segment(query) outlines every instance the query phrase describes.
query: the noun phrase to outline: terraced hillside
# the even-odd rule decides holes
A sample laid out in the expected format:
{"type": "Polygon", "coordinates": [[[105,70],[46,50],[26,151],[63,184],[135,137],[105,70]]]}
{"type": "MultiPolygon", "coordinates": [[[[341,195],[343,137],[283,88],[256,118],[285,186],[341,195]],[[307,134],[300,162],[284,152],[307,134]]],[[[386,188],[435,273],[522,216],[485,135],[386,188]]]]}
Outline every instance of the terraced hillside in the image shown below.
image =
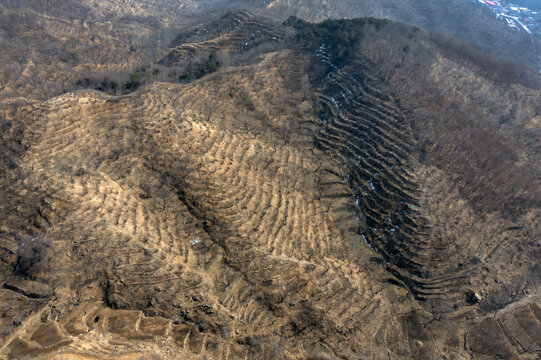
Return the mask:
{"type": "Polygon", "coordinates": [[[277,44],[285,39],[285,32],[274,20],[257,17],[246,11],[237,10],[228,12],[216,21],[198,25],[174,39],[166,56],[159,63],[170,65],[177,65],[181,63],[189,63],[204,55],[219,52],[224,55],[244,53],[263,44],[277,44]]]}
{"type": "MultiPolygon", "coordinates": [[[[0,357],[11,359],[40,358],[281,359],[332,358],[341,359],[537,359],[540,354],[541,311],[539,213],[539,91],[519,77],[496,81],[482,64],[471,65],[477,57],[447,52],[425,32],[400,24],[365,21],[351,58],[338,60],[332,46],[316,36],[311,43],[290,35],[280,50],[257,43],[240,64],[231,65],[186,84],[153,82],[126,96],[113,96],[90,90],[73,91],[45,101],[12,99],[1,102],[0,223],[0,357]]],[[[246,12],[232,12],[205,27],[215,32],[202,34],[197,26],[178,38],[198,56],[223,47],[234,54],[244,54],[238,46],[252,32],[287,35],[295,30],[246,12]]]]}
{"type": "Polygon", "coordinates": [[[177,36],[180,31],[209,20],[209,14],[234,5],[233,2],[213,1],[174,1],[166,0],[154,1],[128,0],[118,1],[86,0],[62,1],[40,0],[5,0],[0,5],[0,44],[6,49],[0,55],[3,66],[0,72],[0,98],[40,99],[44,100],[80,88],[76,82],[95,79],[99,82],[106,78],[120,84],[126,82],[138,67],[150,64],[165,56],[168,44],[177,36]]]}
{"type": "MultiPolygon", "coordinates": [[[[488,275],[482,268],[504,240],[488,239],[499,232],[498,228],[507,222],[507,230],[515,230],[516,241],[529,248],[534,257],[539,248],[536,241],[530,241],[522,226],[517,226],[517,218],[504,220],[497,214],[500,224],[494,225],[487,220],[481,233],[464,235],[465,224],[448,225],[449,213],[436,220],[432,216],[442,210],[435,208],[431,196],[446,197],[442,194],[428,193],[420,187],[427,179],[435,169],[422,169],[427,165],[431,167],[435,159],[426,159],[422,165],[411,161],[411,154],[419,150],[422,154],[431,150],[420,147],[413,136],[409,116],[393,97],[386,94],[393,93],[369,69],[369,64],[357,64],[354,69],[338,70],[331,67],[321,86],[319,123],[315,138],[316,145],[337,158],[344,167],[354,203],[349,205],[359,224],[357,231],[364,242],[378,253],[382,266],[394,275],[396,281],[409,288],[416,299],[423,301],[431,300],[435,306],[443,301],[445,309],[455,308],[464,302],[464,291],[474,279],[488,275]],[[440,221],[445,223],[447,234],[443,238],[439,233],[440,221]],[[472,236],[486,238],[479,243],[472,236]]],[[[486,207],[516,213],[526,211],[528,201],[525,197],[509,199],[507,190],[499,188],[499,198],[495,199],[488,193],[494,184],[470,185],[476,188],[471,190],[466,182],[461,192],[480,191],[485,198],[476,199],[475,206],[484,213],[492,211],[486,207]],[[517,203],[523,204],[521,210],[509,210],[517,203]],[[482,191],[477,186],[484,186],[482,191]]],[[[518,188],[525,179],[516,173],[507,177],[508,182],[515,182],[518,188]]],[[[326,64],[330,56],[323,47],[317,52],[326,64]]],[[[458,162],[465,161],[460,153],[450,152],[442,157],[454,156],[458,162]]],[[[539,199],[534,186],[529,190],[525,189],[523,195],[534,189],[532,202],[538,204],[539,199]]],[[[499,143],[499,139],[492,139],[492,151],[497,154],[499,143]]],[[[439,141],[446,142],[454,135],[447,131],[439,141]]],[[[454,178],[468,175],[457,175],[459,169],[452,168],[454,178]]],[[[479,146],[473,138],[466,146],[479,146]]],[[[509,171],[496,163],[498,172],[509,171]]],[[[489,166],[481,171],[488,173],[494,170],[489,166]]],[[[535,267],[535,257],[526,261],[535,267]]],[[[451,205],[447,203],[442,205],[446,212],[451,205]]],[[[442,181],[445,175],[437,174],[438,181],[442,181]]],[[[478,282],[476,289],[485,287],[478,282]]],[[[438,141],[432,134],[431,141],[438,141]]],[[[453,161],[447,161],[448,169],[453,161]]],[[[441,187],[437,191],[448,192],[441,187]]],[[[481,194],[470,194],[473,198],[481,194]]],[[[434,153],[434,157],[443,155],[434,153]]]]}
{"type": "MultiPolygon", "coordinates": [[[[79,88],[78,82],[96,82],[96,90],[103,80],[126,83],[138,67],[155,63],[158,58],[178,62],[184,55],[193,60],[195,52],[222,50],[251,49],[263,43],[268,44],[283,39],[283,33],[271,23],[295,15],[311,21],[329,18],[377,17],[397,20],[416,25],[431,31],[448,33],[485,51],[539,70],[539,39],[509,29],[489,12],[459,0],[439,2],[421,0],[399,1],[346,0],[332,1],[270,1],[262,0],[214,1],[129,0],[112,2],[99,0],[76,0],[68,3],[48,0],[29,0],[23,1],[7,0],[0,4],[0,44],[8,50],[0,54],[3,66],[0,72],[0,97],[5,98],[28,98],[44,100],[79,88]],[[260,18],[261,23],[251,23],[238,14],[223,22],[215,22],[220,28],[230,26],[230,33],[215,37],[210,29],[196,25],[210,26],[209,20],[222,16],[224,9],[245,9],[274,19],[260,18]],[[189,29],[199,29],[197,36],[191,40],[184,38],[180,49],[172,49],[179,45],[177,35],[189,29]],[[211,42],[201,42],[201,37],[210,34],[211,42]],[[181,51],[175,59],[174,52],[181,51]],[[203,49],[191,49],[198,45],[203,49]],[[230,36],[237,41],[228,41],[230,36]]],[[[161,73],[156,79],[161,81],[170,80],[167,74],[161,73]]]]}
{"type": "MultiPolygon", "coordinates": [[[[366,70],[361,70],[355,78],[341,71],[331,71],[322,86],[320,124],[315,142],[329,153],[337,153],[341,163],[346,164],[348,182],[353,194],[355,202],[353,210],[357,215],[360,225],[358,230],[361,237],[369,247],[373,248],[382,255],[385,266],[411,289],[417,297],[425,295],[426,284],[419,280],[428,267],[425,253],[432,244],[426,241],[426,220],[413,209],[418,209],[418,191],[412,170],[406,159],[412,151],[412,139],[404,125],[403,115],[396,102],[373,85],[375,81],[366,70]],[[402,273],[403,269],[407,271],[407,275],[402,273]]],[[[324,47],[318,52],[323,59],[329,57],[324,47]]],[[[448,274],[444,267],[444,275],[448,274]]]]}
{"type": "Polygon", "coordinates": [[[406,23],[420,27],[428,31],[451,35],[484,51],[530,67],[539,70],[541,66],[541,60],[540,56],[541,40],[532,35],[518,31],[507,26],[504,20],[496,18],[489,9],[482,8],[473,3],[461,0],[436,1],[426,0],[341,0],[337,1],[321,0],[276,0],[268,2],[267,7],[269,12],[285,19],[290,16],[294,15],[309,21],[322,21],[329,18],[341,19],[346,18],[371,17],[389,19],[406,23]]]}
{"type": "MultiPolygon", "coordinates": [[[[183,325],[179,329],[178,345],[193,350],[234,359],[250,353],[298,352],[300,344],[293,340],[302,327],[338,327],[349,332],[379,318],[382,287],[372,280],[363,265],[352,266],[345,259],[351,256],[350,246],[335,224],[335,216],[328,208],[324,199],[317,200],[311,189],[317,154],[306,153],[299,144],[310,144],[301,134],[290,140],[282,130],[293,118],[262,114],[267,105],[277,114],[293,114],[292,108],[302,97],[302,87],[290,92],[291,100],[285,103],[275,96],[291,81],[303,84],[303,57],[285,53],[269,56],[260,66],[232,71],[193,85],[157,85],[140,94],[116,100],[90,93],[81,93],[57,98],[29,112],[50,120],[32,135],[33,143],[20,160],[30,173],[24,182],[44,185],[34,191],[48,197],[52,210],[39,209],[42,228],[35,227],[36,233],[53,240],[57,255],[52,269],[31,268],[33,282],[63,281],[59,289],[52,289],[60,299],[64,286],[81,289],[84,283],[98,288],[88,294],[77,292],[64,299],[59,324],[65,316],[69,326],[80,320],[70,317],[73,299],[82,304],[103,299],[113,308],[141,309],[149,316],[162,316],[183,325]],[[263,133],[250,122],[266,122],[271,131],[263,133]],[[244,114],[238,114],[239,99],[248,102],[244,114]],[[223,88],[222,80],[225,75],[233,80],[231,88],[223,88]],[[57,222],[51,214],[61,208],[66,212],[57,222]],[[214,96],[216,110],[205,108],[214,96]],[[344,299],[358,298],[353,306],[344,299]],[[240,91],[239,96],[229,97],[227,93],[240,91]]],[[[17,339],[5,348],[11,356],[35,344],[31,336],[17,339]]],[[[15,239],[6,228],[6,248],[16,246],[15,239]]],[[[297,115],[311,119],[310,104],[305,101],[306,111],[297,115]]],[[[347,191],[346,183],[334,185],[335,191],[347,191]]],[[[136,313],[118,313],[132,314],[134,323],[140,317],[136,313]]],[[[105,329],[112,329],[111,315],[105,329]]],[[[99,313],[89,319],[102,319],[99,313]]]]}

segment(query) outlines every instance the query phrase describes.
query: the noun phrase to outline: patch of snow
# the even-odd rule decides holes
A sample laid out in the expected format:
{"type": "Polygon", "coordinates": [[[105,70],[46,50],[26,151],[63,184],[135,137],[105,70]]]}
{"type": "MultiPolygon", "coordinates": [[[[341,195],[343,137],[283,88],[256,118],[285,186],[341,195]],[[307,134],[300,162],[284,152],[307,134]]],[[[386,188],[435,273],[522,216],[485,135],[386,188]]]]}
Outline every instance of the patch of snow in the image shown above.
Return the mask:
{"type": "Polygon", "coordinates": [[[365,235],[363,235],[365,234],[361,235],[363,239],[370,248],[372,248],[372,246],[368,241],[365,235]]]}

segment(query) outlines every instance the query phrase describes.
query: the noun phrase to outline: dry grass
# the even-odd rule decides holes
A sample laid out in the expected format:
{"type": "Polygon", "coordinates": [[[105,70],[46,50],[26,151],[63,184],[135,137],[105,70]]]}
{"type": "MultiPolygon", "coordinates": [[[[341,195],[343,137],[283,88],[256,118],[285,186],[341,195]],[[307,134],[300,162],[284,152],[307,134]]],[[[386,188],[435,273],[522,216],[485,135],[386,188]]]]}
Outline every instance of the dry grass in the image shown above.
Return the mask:
{"type": "MultiPolygon", "coordinates": [[[[426,36],[399,24],[379,31],[369,31],[356,62],[325,79],[311,54],[296,50],[266,51],[237,66],[229,66],[188,84],[152,83],[127,96],[114,97],[94,91],[77,91],[44,101],[2,102],[2,150],[0,247],[3,303],[21,308],[20,314],[2,307],[0,354],[9,357],[96,358],[119,357],[190,358],[374,358],[465,358],[504,335],[497,331],[487,337],[472,335],[496,317],[499,327],[519,339],[517,344],[501,342],[507,354],[536,355],[539,347],[527,343],[540,327],[537,273],[539,215],[537,206],[522,178],[539,172],[535,145],[521,144],[535,126],[537,92],[517,85],[507,90],[460,63],[442,59],[426,36]],[[468,136],[462,115],[474,110],[464,93],[484,101],[477,113],[482,138],[468,136]],[[515,98],[523,100],[500,132],[484,117],[489,110],[503,117],[515,98]],[[446,108],[432,100],[453,96],[457,118],[445,122],[446,108]],[[21,246],[39,237],[48,241],[46,255],[21,246]],[[473,290],[481,293],[482,303],[472,307],[465,295],[473,290]],[[402,61],[404,42],[410,40],[410,55],[402,61]],[[514,187],[494,175],[501,171],[514,187]],[[417,66],[419,54],[432,54],[417,66]],[[14,272],[17,263],[24,264],[24,272],[14,272]],[[469,161],[488,158],[481,165],[469,161]],[[39,300],[23,295],[40,294],[39,300]],[[502,94],[496,99],[482,94],[502,94]],[[525,198],[524,209],[515,208],[525,198]]],[[[205,39],[202,48],[218,43],[205,39]]]]}

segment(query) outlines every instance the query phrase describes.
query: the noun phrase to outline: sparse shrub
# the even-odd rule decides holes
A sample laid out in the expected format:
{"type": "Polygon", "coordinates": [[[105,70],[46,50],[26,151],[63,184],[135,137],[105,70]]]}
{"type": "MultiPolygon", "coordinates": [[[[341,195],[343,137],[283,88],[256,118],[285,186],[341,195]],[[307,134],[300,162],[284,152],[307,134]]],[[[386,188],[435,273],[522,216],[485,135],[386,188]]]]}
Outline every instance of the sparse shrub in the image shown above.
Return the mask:
{"type": "Polygon", "coordinates": [[[129,80],[124,85],[124,89],[129,92],[137,90],[137,89],[141,84],[140,76],[138,72],[135,72],[137,73],[131,74],[129,80]]]}
{"type": "Polygon", "coordinates": [[[79,87],[86,88],[92,88],[96,90],[106,92],[115,93],[119,87],[118,82],[107,77],[102,78],[101,80],[99,79],[87,77],[83,79],[78,79],[75,84],[79,87]]]}
{"type": "Polygon", "coordinates": [[[444,56],[454,60],[473,65],[477,67],[485,77],[498,82],[502,81],[510,83],[515,83],[536,89],[541,89],[541,78],[537,71],[520,66],[512,62],[489,55],[477,49],[473,46],[462,42],[457,39],[447,35],[439,33],[430,34],[430,39],[437,45],[438,45],[444,56]]]}
{"type": "Polygon", "coordinates": [[[17,255],[17,261],[15,265],[14,272],[17,275],[32,276],[35,271],[40,271],[43,267],[43,263],[51,247],[50,241],[44,237],[40,236],[33,237],[29,235],[22,235],[15,238],[20,245],[17,255]]]}
{"type": "Polygon", "coordinates": [[[197,325],[200,332],[205,332],[209,330],[211,326],[209,321],[206,317],[202,316],[199,316],[196,322],[196,327],[197,325]]]}
{"type": "Polygon", "coordinates": [[[253,347],[257,347],[257,348],[261,347],[262,343],[262,337],[258,336],[248,336],[244,339],[243,343],[249,346],[253,347]]]}
{"type": "Polygon", "coordinates": [[[102,89],[104,90],[109,88],[110,86],[110,79],[106,77],[101,81],[100,85],[100,89],[102,89]]]}
{"type": "Polygon", "coordinates": [[[187,69],[179,76],[179,81],[183,82],[187,82],[195,80],[200,78],[207,74],[215,72],[220,68],[221,64],[216,54],[212,52],[209,56],[207,60],[203,62],[189,65],[187,69]]]}

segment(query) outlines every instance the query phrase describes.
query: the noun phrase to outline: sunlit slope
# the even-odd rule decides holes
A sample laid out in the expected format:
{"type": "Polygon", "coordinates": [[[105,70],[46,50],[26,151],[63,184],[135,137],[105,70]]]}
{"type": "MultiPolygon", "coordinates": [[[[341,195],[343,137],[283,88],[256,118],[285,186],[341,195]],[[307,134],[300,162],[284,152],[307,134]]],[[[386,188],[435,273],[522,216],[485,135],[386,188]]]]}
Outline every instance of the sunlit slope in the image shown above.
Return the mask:
{"type": "MultiPolygon", "coordinates": [[[[496,79],[476,53],[450,52],[440,47],[443,40],[402,24],[366,20],[333,24],[360,32],[357,42],[340,57],[326,39],[289,37],[281,49],[266,47],[238,62],[186,84],[155,82],[123,97],[87,90],[72,92],[44,101],[2,102],[1,223],[0,243],[2,315],[0,352],[8,358],[114,357],[141,358],[275,358],[304,359],[321,352],[332,358],[406,359],[483,358],[535,359],[540,350],[539,235],[539,90],[522,76],[496,79]]],[[[206,54],[220,40],[232,52],[240,41],[228,31],[184,45],[206,54]]],[[[243,24],[279,33],[285,28],[268,29],[269,22],[244,12],[243,24]]],[[[250,37],[251,32],[232,30],[233,34],[250,37]]]]}

